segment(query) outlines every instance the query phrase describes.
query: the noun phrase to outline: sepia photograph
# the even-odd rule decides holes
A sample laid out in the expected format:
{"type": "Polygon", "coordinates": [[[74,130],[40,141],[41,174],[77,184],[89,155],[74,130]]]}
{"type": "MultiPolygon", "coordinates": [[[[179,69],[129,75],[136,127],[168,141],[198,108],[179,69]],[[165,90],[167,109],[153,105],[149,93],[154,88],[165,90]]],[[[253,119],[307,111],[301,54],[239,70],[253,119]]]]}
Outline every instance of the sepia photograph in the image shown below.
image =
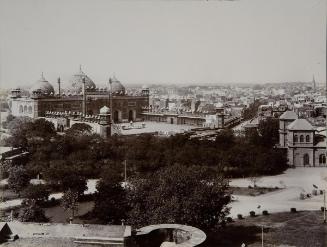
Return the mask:
{"type": "Polygon", "coordinates": [[[327,181],[327,0],[0,0],[0,246],[11,247],[327,247],[326,199],[327,181]]]}

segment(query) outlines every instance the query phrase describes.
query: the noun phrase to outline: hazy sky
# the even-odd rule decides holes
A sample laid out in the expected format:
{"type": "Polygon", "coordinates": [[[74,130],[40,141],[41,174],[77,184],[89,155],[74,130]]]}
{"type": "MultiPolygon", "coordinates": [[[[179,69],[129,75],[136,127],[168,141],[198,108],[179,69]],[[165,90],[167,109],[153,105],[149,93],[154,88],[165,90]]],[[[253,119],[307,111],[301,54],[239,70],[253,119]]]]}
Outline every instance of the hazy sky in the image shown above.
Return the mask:
{"type": "Polygon", "coordinates": [[[182,83],[259,82],[310,81],[313,74],[319,82],[325,82],[326,56],[326,0],[254,0],[220,1],[216,0],[202,1],[154,1],[66,0],[0,0],[0,86],[7,87],[19,85],[29,85],[38,80],[42,71],[48,80],[54,84],[59,75],[66,84],[71,74],[77,73],[80,63],[85,71],[97,83],[104,83],[113,74],[124,83],[182,83]]]}

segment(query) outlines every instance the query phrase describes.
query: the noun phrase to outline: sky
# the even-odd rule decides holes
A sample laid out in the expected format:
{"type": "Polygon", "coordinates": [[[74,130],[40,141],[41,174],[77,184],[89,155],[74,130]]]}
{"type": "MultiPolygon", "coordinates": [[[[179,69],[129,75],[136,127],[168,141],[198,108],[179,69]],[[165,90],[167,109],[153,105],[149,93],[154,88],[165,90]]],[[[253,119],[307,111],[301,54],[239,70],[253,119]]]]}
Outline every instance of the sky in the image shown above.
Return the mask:
{"type": "Polygon", "coordinates": [[[63,87],[67,86],[70,76],[78,71],[80,64],[85,73],[97,84],[104,84],[113,74],[124,84],[139,83],[143,84],[160,83],[178,84],[235,83],[257,83],[299,81],[312,81],[313,74],[319,83],[325,83],[326,63],[326,0],[239,0],[235,1],[203,0],[130,1],[88,0],[0,0],[0,87],[7,88],[18,86],[29,86],[39,79],[42,72],[48,81],[55,84],[56,78],[60,76],[63,82],[63,87]]]}

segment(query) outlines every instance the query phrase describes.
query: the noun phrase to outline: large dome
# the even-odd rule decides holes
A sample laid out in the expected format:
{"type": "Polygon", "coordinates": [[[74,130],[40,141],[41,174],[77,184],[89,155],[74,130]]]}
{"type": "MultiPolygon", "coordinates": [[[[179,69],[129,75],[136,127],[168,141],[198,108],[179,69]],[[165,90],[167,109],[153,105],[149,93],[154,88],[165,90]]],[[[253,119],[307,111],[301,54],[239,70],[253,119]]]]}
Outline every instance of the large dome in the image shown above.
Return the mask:
{"type": "Polygon", "coordinates": [[[82,71],[81,66],[80,69],[77,73],[73,75],[69,81],[70,87],[68,90],[74,92],[79,93],[82,91],[83,79],[84,77],[85,79],[85,85],[86,89],[91,90],[93,89],[93,91],[96,87],[95,83],[82,71]]]}
{"type": "Polygon", "coordinates": [[[42,72],[41,78],[31,87],[29,91],[31,95],[35,94],[42,95],[54,95],[54,89],[52,85],[44,78],[43,74],[42,72]]]}
{"type": "Polygon", "coordinates": [[[114,76],[111,80],[111,88],[110,86],[109,90],[110,92],[112,87],[112,93],[115,94],[121,95],[125,95],[125,88],[119,80],[114,76]]]}

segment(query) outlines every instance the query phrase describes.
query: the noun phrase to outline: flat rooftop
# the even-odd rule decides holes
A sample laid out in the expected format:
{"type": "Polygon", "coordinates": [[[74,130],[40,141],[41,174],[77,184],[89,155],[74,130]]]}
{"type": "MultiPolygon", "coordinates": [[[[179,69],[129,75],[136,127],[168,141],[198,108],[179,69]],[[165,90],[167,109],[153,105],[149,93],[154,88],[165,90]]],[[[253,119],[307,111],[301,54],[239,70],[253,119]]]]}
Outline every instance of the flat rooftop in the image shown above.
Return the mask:
{"type": "Polygon", "coordinates": [[[18,239],[14,241],[10,241],[2,244],[3,246],[30,247],[51,246],[49,247],[61,246],[74,247],[80,246],[80,243],[89,245],[88,244],[99,246],[107,245],[113,242],[118,243],[122,243],[125,237],[131,236],[131,226],[113,225],[80,224],[31,223],[14,221],[12,222],[0,222],[0,229],[4,228],[8,225],[13,235],[18,235],[18,239]]]}
{"type": "MultiPolygon", "coordinates": [[[[123,135],[131,135],[136,134],[149,133],[158,132],[162,134],[167,134],[182,133],[190,130],[195,128],[199,128],[199,126],[185,125],[171,124],[163,122],[154,122],[149,121],[145,122],[137,122],[133,123],[133,127],[142,126],[142,124],[145,124],[145,128],[141,128],[125,129],[127,130],[122,129],[122,131],[121,131],[123,135]]],[[[120,124],[121,128],[122,126],[129,127],[131,123],[123,123],[125,124],[120,124]]]]}

